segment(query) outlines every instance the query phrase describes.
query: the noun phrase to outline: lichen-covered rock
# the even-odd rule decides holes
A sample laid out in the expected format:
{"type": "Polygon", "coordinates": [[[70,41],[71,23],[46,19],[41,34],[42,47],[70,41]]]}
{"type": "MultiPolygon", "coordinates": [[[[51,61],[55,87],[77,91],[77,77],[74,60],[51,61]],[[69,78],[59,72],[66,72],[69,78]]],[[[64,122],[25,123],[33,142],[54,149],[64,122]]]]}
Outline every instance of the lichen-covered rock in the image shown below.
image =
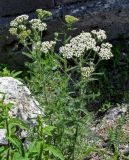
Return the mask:
{"type": "Polygon", "coordinates": [[[12,109],[11,109],[9,114],[14,117],[18,117],[24,120],[24,121],[28,121],[33,118],[34,118],[39,114],[41,114],[41,110],[40,110],[38,102],[32,97],[31,98],[31,94],[29,90],[24,84],[17,80],[11,77],[1,77],[0,80],[0,92],[3,92],[5,95],[5,103],[13,103],[14,105],[12,109]]]}
{"type": "Polygon", "coordinates": [[[0,144],[7,144],[6,137],[6,131],[7,133],[6,129],[0,129],[0,144]]]}
{"type": "MultiPolygon", "coordinates": [[[[113,144],[111,141],[115,141],[114,142],[119,140],[118,148],[119,150],[120,157],[124,156],[123,155],[128,153],[129,149],[129,114],[129,104],[122,104],[117,107],[112,108],[107,111],[104,117],[97,122],[97,124],[93,129],[92,127],[92,131],[96,133],[100,138],[100,140],[97,145],[101,148],[105,148],[106,146],[108,149],[108,145],[110,142],[113,144]],[[113,137],[113,133],[115,135],[113,140],[112,140],[110,136],[112,135],[113,137]],[[117,134],[117,138],[116,136],[117,134]]],[[[95,156],[99,156],[97,155],[92,155],[93,158],[94,156],[93,160],[95,160],[95,156]]],[[[109,155],[113,155],[112,151],[111,151],[109,155]]],[[[122,160],[121,157],[120,160],[122,160]]],[[[100,159],[102,159],[101,157],[100,159]]]]}
{"type": "Polygon", "coordinates": [[[107,135],[108,133],[108,131],[107,133],[108,129],[112,128],[112,129],[116,127],[118,124],[119,126],[119,120],[123,117],[125,118],[129,116],[128,109],[129,109],[129,105],[127,104],[122,104],[121,106],[109,109],[103,118],[103,119],[100,120],[100,121],[97,125],[95,129],[98,132],[100,136],[102,136],[105,141],[108,139],[108,135],[107,135]]]}
{"type": "MultiPolygon", "coordinates": [[[[32,127],[35,122],[35,121],[31,119],[33,119],[37,117],[37,115],[42,114],[42,111],[40,107],[39,106],[38,102],[32,97],[30,92],[28,88],[22,83],[18,80],[11,77],[0,77],[0,93],[3,92],[0,95],[1,99],[2,98],[4,93],[5,95],[5,97],[4,102],[8,104],[8,103],[12,103],[14,104],[10,111],[9,110],[9,115],[12,117],[17,117],[21,119],[30,125],[31,125],[32,127]]],[[[5,133],[6,133],[5,129],[1,129],[0,132],[0,144],[5,143],[5,133]]]]}

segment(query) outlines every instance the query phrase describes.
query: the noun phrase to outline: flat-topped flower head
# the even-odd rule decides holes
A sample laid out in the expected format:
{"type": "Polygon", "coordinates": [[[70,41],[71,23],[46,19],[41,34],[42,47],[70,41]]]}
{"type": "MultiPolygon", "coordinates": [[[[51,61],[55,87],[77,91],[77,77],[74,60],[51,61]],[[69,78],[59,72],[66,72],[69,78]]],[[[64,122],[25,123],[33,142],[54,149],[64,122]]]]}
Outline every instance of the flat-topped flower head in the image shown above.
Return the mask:
{"type": "Polygon", "coordinates": [[[55,46],[56,42],[54,41],[46,41],[42,42],[40,41],[36,43],[32,46],[33,50],[39,50],[44,53],[47,53],[55,46]]]}
{"type": "Polygon", "coordinates": [[[43,53],[47,53],[55,46],[56,42],[54,41],[45,41],[43,42],[42,42],[41,46],[41,50],[43,53]]]}
{"type": "Polygon", "coordinates": [[[98,53],[99,57],[104,60],[104,59],[107,60],[111,58],[112,56],[113,58],[113,55],[111,51],[112,45],[109,43],[103,43],[101,46],[100,51],[98,53]]]}
{"type": "Polygon", "coordinates": [[[17,27],[18,25],[18,23],[14,20],[13,20],[10,22],[10,26],[13,27],[17,27]]]}
{"type": "Polygon", "coordinates": [[[60,52],[63,56],[64,57],[68,59],[72,58],[74,54],[74,51],[71,44],[67,44],[64,46],[60,47],[59,52],[60,50],[60,52]]]}
{"type": "Polygon", "coordinates": [[[102,43],[101,47],[104,48],[112,49],[110,48],[112,48],[112,44],[111,44],[107,42],[108,43],[102,43]]]}
{"type": "Polygon", "coordinates": [[[77,57],[81,57],[79,56],[83,55],[84,52],[92,49],[96,47],[96,42],[94,38],[92,38],[92,35],[88,32],[82,32],[81,34],[71,39],[69,44],[65,44],[67,45],[61,47],[60,49],[60,53],[62,53],[64,57],[68,58],[77,57]]]}
{"type": "Polygon", "coordinates": [[[96,69],[92,66],[88,67],[82,67],[81,69],[81,73],[83,78],[87,78],[91,76],[91,75],[95,70],[96,69]]]}
{"type": "Polygon", "coordinates": [[[41,23],[43,22],[39,19],[33,19],[28,22],[31,24],[37,23],[41,23]]]}
{"type": "Polygon", "coordinates": [[[17,28],[13,28],[13,27],[9,29],[9,31],[11,35],[15,35],[16,37],[17,33],[17,28]]]}
{"type": "Polygon", "coordinates": [[[33,19],[30,21],[28,22],[30,23],[32,28],[36,30],[41,31],[47,30],[47,24],[42,22],[40,19],[33,19]]]}
{"type": "Polygon", "coordinates": [[[60,52],[63,56],[64,57],[68,59],[75,57],[80,57],[84,55],[86,53],[84,52],[92,51],[98,54],[101,59],[109,59],[114,56],[113,55],[111,51],[112,45],[109,43],[105,43],[102,41],[106,39],[106,32],[102,30],[96,31],[97,30],[93,30],[90,34],[90,32],[83,32],[79,35],[71,39],[69,44],[67,44],[64,46],[60,47],[60,52]],[[99,39],[99,43],[98,41],[99,39]]]}
{"type": "Polygon", "coordinates": [[[92,30],[91,33],[98,41],[102,41],[107,39],[106,32],[103,30],[99,29],[98,31],[96,30],[92,30]]]}
{"type": "Polygon", "coordinates": [[[22,15],[15,18],[15,19],[10,22],[10,26],[12,27],[16,27],[20,24],[22,24],[26,22],[29,18],[29,16],[27,15],[22,15]]]}

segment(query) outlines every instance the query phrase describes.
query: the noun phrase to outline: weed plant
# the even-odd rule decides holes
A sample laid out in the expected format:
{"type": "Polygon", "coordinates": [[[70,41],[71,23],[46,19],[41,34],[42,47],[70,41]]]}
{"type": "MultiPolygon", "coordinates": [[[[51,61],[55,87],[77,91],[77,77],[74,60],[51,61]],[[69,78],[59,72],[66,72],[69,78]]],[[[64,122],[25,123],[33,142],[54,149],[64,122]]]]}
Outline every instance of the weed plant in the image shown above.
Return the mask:
{"type": "MultiPolygon", "coordinates": [[[[45,41],[44,36],[47,29],[47,25],[44,21],[52,15],[50,12],[39,9],[36,12],[37,18],[29,21],[28,15],[22,15],[18,17],[10,23],[11,28],[9,30],[12,35],[16,36],[19,41],[24,47],[24,54],[30,58],[32,62],[26,62],[26,66],[28,69],[28,75],[25,80],[33,94],[39,102],[42,107],[44,114],[37,117],[37,126],[30,131],[30,135],[34,135],[27,138],[29,142],[30,138],[31,140],[30,146],[25,149],[21,142],[19,147],[13,138],[11,142],[9,136],[7,133],[8,145],[7,149],[12,151],[3,152],[1,157],[9,160],[21,158],[19,159],[50,160],[55,160],[59,159],[64,160],[82,160],[88,156],[92,151],[97,150],[96,139],[90,128],[93,126],[94,117],[92,113],[88,111],[89,103],[98,96],[98,93],[92,91],[89,84],[93,81],[96,81],[98,76],[102,73],[96,73],[97,67],[101,61],[106,61],[113,57],[112,50],[111,52],[112,45],[106,41],[107,37],[105,31],[101,30],[94,30],[90,32],[84,32],[73,38],[70,36],[70,32],[74,29],[74,24],[78,22],[78,19],[70,15],[65,16],[65,30],[60,33],[55,33],[55,37],[53,41],[45,41]],[[56,53],[55,49],[59,47],[58,43],[61,45],[56,53]],[[24,152],[21,152],[21,147],[24,152]]],[[[4,104],[2,104],[3,114],[4,112],[4,104]]],[[[8,109],[6,112],[6,119],[8,116],[8,109]]],[[[8,131],[8,125],[4,126],[8,131]]],[[[20,138],[17,138],[19,145],[20,138]]]]}

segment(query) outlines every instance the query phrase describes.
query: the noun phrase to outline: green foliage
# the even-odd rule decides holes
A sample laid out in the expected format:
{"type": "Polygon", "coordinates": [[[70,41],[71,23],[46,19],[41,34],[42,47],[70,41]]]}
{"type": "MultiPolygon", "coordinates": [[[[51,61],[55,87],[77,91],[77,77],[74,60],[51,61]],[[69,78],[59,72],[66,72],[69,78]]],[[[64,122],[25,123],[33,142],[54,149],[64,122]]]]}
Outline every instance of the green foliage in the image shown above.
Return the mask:
{"type": "MultiPolygon", "coordinates": [[[[26,79],[30,89],[41,105],[44,109],[45,118],[45,122],[49,128],[44,130],[42,128],[43,122],[41,117],[38,117],[38,125],[33,132],[40,133],[35,139],[37,139],[33,146],[38,146],[38,154],[36,149],[36,152],[40,158],[38,159],[42,159],[42,157],[44,145],[41,139],[47,134],[46,140],[50,146],[46,146],[45,151],[47,152],[48,150],[56,157],[60,159],[71,160],[77,160],[84,159],[87,152],[88,139],[93,139],[94,139],[92,133],[90,130],[90,126],[92,126],[93,115],[87,109],[88,102],[92,98],[93,94],[89,92],[87,87],[89,82],[95,79],[92,75],[96,75],[94,71],[101,59],[94,63],[95,57],[91,51],[88,53],[88,57],[86,57],[86,53],[82,56],[72,60],[74,65],[70,65],[69,60],[61,55],[57,54],[54,50],[54,46],[52,46],[56,43],[52,41],[48,42],[42,42],[43,34],[41,26],[46,26],[41,21],[35,20],[30,28],[32,27],[30,34],[23,38],[17,34],[20,42],[26,48],[27,52],[24,52],[25,55],[32,59],[32,62],[27,62],[26,66],[28,69],[29,78],[26,79]],[[51,128],[48,126],[54,126],[54,132],[49,132],[51,128]],[[60,148],[60,151],[54,147],[60,148]]],[[[60,42],[60,35],[65,37],[63,39],[63,45],[69,42],[71,38],[69,33],[73,28],[74,23],[78,21],[78,19],[74,17],[70,16],[66,16],[65,19],[67,23],[65,32],[59,33],[55,38],[56,42],[60,42]]],[[[16,22],[21,24],[21,19],[17,17],[16,22]]],[[[15,26],[21,34],[24,33],[20,30],[19,26],[15,26]]],[[[29,25],[25,20],[28,16],[23,16],[23,21],[29,25]]],[[[93,140],[91,146],[92,147],[95,141],[93,140]]],[[[45,154],[47,160],[49,155],[45,154]]],[[[42,11],[44,16],[44,11],[39,10],[42,11]]],[[[28,31],[27,27],[25,31],[28,31]]]]}
{"type": "MultiPolygon", "coordinates": [[[[125,49],[125,46],[115,45],[112,51],[114,56],[111,60],[103,62],[100,63],[98,67],[97,71],[103,73],[102,76],[99,77],[99,81],[94,82],[91,84],[92,92],[98,90],[102,96],[99,96],[96,100],[100,101],[99,102],[99,107],[102,111],[106,111],[117,103],[127,102],[129,98],[128,87],[129,83],[128,85],[129,76],[128,78],[129,64],[129,57],[128,53],[123,53],[123,49],[125,49]]],[[[126,47],[126,51],[128,49],[127,45],[126,47]]]]}
{"type": "Polygon", "coordinates": [[[40,9],[38,9],[36,10],[37,16],[38,18],[42,20],[44,20],[53,15],[52,14],[52,13],[48,11],[40,9]]]}
{"type": "Polygon", "coordinates": [[[73,24],[78,22],[79,20],[79,19],[73,16],[67,15],[66,14],[65,19],[66,23],[69,25],[73,25],[73,24]]]}
{"type": "Polygon", "coordinates": [[[0,71],[0,76],[3,77],[9,77],[18,78],[19,76],[22,72],[23,71],[11,71],[6,68],[8,67],[6,67],[1,70],[0,71]]]}
{"type": "MultiPolygon", "coordinates": [[[[36,120],[36,124],[32,129],[28,129],[26,123],[16,118],[10,118],[8,112],[10,108],[10,104],[6,105],[1,100],[2,116],[2,128],[6,128],[8,145],[5,147],[3,146],[0,151],[2,153],[0,159],[15,160],[19,159],[28,160],[82,160],[92,154],[93,152],[98,153],[105,158],[108,154],[105,149],[97,148],[96,142],[98,138],[90,129],[93,125],[94,118],[93,113],[88,110],[91,102],[99,98],[102,103],[102,111],[108,110],[111,106],[110,99],[100,99],[100,97],[105,90],[104,85],[108,88],[107,92],[111,93],[110,83],[107,79],[107,69],[103,68],[101,61],[110,59],[113,56],[111,52],[111,44],[105,42],[106,40],[106,35],[103,30],[97,31],[93,31],[90,33],[84,32],[73,40],[69,33],[75,29],[74,24],[78,22],[78,19],[70,15],[65,16],[65,29],[60,33],[55,33],[55,41],[44,41],[44,36],[47,26],[43,21],[53,15],[50,12],[39,9],[36,12],[38,18],[28,21],[28,15],[22,15],[11,22],[10,33],[18,38],[24,49],[23,54],[29,57],[31,60],[24,65],[27,67],[27,75],[25,81],[31,90],[32,93],[40,103],[44,110],[44,115],[39,115],[36,120]],[[30,144],[26,147],[21,138],[16,135],[17,127],[22,130],[26,130],[28,134],[26,141],[30,144]],[[85,36],[91,40],[91,44],[88,43],[84,49],[85,36]],[[58,54],[54,49],[57,42],[57,49],[60,43],[64,45],[58,49],[58,54]],[[85,48],[93,43],[96,45],[89,49],[85,48]],[[77,49],[74,47],[75,43],[78,38],[81,42],[81,46],[79,41],[76,45],[77,49]],[[100,81],[96,78],[104,72],[100,81]],[[95,72],[100,64],[99,73],[95,73],[95,72]],[[68,55],[64,56],[64,51],[68,51],[68,55]],[[79,48],[82,47],[82,50],[78,53],[79,48]],[[71,50],[66,50],[69,45],[71,50]],[[83,36],[84,40],[79,37],[83,36]],[[75,53],[71,51],[75,49],[75,53]]],[[[118,159],[119,155],[118,151],[119,137],[118,130],[109,130],[109,137],[110,140],[109,149],[112,144],[115,146],[115,151],[113,156],[113,160],[118,159]]],[[[4,76],[11,76],[15,77],[22,72],[9,72],[6,68],[0,73],[4,76]]],[[[116,58],[113,65],[116,67],[119,60],[116,58]]],[[[105,65],[109,62],[104,62],[105,65]]]]}
{"type": "Polygon", "coordinates": [[[9,111],[13,106],[13,104],[5,104],[4,101],[4,95],[3,98],[0,102],[0,111],[1,115],[0,120],[0,128],[5,129],[6,129],[6,138],[7,144],[1,147],[0,152],[0,159],[3,160],[17,160],[18,158],[22,160],[35,160],[39,159],[40,160],[44,159],[45,160],[52,159],[55,157],[59,159],[60,160],[64,160],[64,158],[60,150],[55,146],[51,144],[47,143],[49,138],[52,136],[52,133],[55,129],[55,127],[51,126],[47,126],[45,125],[42,117],[37,117],[37,126],[33,127],[32,132],[29,128],[29,126],[25,121],[24,123],[21,119],[15,118],[13,118],[9,116],[9,111]],[[25,144],[23,144],[21,137],[16,133],[20,130],[23,130],[24,132],[26,131],[29,136],[28,137],[26,142],[23,142],[29,144],[27,148],[25,144]]]}

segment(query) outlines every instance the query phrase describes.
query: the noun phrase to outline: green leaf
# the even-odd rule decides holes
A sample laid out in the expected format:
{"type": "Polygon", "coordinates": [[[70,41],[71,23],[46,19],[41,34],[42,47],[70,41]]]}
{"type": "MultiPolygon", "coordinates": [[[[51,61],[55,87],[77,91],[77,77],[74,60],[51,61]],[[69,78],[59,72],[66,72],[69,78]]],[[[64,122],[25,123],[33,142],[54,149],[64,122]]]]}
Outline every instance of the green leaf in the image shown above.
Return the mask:
{"type": "Polygon", "coordinates": [[[20,153],[16,152],[14,152],[13,157],[13,159],[11,160],[30,160],[27,158],[23,158],[20,153]]]}
{"type": "Polygon", "coordinates": [[[24,122],[21,120],[17,118],[11,118],[9,121],[10,124],[14,126],[18,126],[22,129],[28,130],[26,129],[28,129],[28,125],[24,122]]]}
{"type": "Polygon", "coordinates": [[[117,151],[115,151],[114,156],[113,154],[112,160],[118,160],[119,156],[119,152],[117,151]]]}
{"type": "Polygon", "coordinates": [[[13,72],[13,76],[14,78],[18,76],[23,72],[21,71],[16,71],[18,72],[13,72]]]}
{"type": "Polygon", "coordinates": [[[12,143],[16,148],[17,149],[22,153],[20,154],[24,155],[24,149],[23,145],[21,141],[17,136],[13,135],[9,137],[6,138],[11,142],[9,143],[12,143]]]}
{"type": "Polygon", "coordinates": [[[4,146],[0,147],[0,155],[8,150],[8,148],[4,146]]]}
{"type": "Polygon", "coordinates": [[[43,133],[47,135],[52,135],[52,131],[57,127],[51,126],[45,126],[47,127],[43,128],[43,133]]]}
{"type": "Polygon", "coordinates": [[[22,54],[30,58],[31,59],[33,59],[33,57],[30,53],[24,52],[22,52],[22,54]]]}
{"type": "Polygon", "coordinates": [[[87,148],[85,154],[86,157],[90,155],[94,150],[94,148],[90,146],[88,147],[87,148]]]}
{"type": "Polygon", "coordinates": [[[30,144],[28,154],[29,152],[29,157],[31,158],[37,156],[39,154],[42,143],[43,145],[43,140],[36,140],[30,144]]]}
{"type": "Polygon", "coordinates": [[[124,160],[129,160],[129,156],[124,156],[124,160]]]}
{"type": "Polygon", "coordinates": [[[51,145],[47,145],[49,146],[44,150],[49,151],[53,154],[53,155],[61,160],[64,160],[64,156],[63,155],[59,149],[51,145]]]}
{"type": "Polygon", "coordinates": [[[15,104],[11,103],[8,103],[7,105],[6,103],[6,107],[9,111],[13,106],[15,104]]]}

